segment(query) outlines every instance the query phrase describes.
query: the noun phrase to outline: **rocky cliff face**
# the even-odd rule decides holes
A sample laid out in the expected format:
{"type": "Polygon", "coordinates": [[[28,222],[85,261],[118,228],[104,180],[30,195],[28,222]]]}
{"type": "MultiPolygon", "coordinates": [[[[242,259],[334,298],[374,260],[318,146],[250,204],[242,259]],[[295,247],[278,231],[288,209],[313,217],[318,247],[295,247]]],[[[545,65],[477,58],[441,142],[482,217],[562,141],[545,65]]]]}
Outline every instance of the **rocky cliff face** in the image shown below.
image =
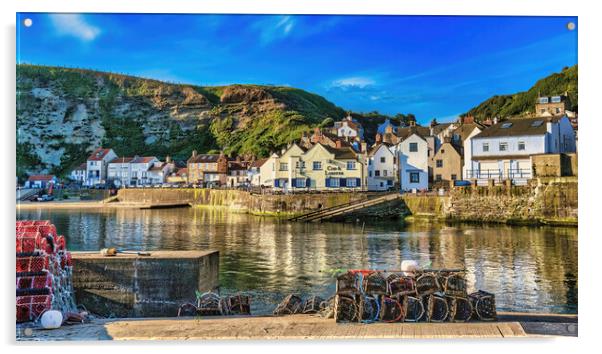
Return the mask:
{"type": "Polygon", "coordinates": [[[203,152],[222,150],[228,153],[251,154],[265,157],[271,150],[280,148],[328,118],[341,119],[345,112],[321,97],[295,88],[248,85],[236,85],[221,87],[206,87],[172,84],[129,76],[84,70],[28,65],[17,65],[17,166],[19,175],[46,172],[64,174],[83,161],[91,150],[99,146],[112,147],[120,156],[141,154],[187,158],[194,149],[203,152]]]}

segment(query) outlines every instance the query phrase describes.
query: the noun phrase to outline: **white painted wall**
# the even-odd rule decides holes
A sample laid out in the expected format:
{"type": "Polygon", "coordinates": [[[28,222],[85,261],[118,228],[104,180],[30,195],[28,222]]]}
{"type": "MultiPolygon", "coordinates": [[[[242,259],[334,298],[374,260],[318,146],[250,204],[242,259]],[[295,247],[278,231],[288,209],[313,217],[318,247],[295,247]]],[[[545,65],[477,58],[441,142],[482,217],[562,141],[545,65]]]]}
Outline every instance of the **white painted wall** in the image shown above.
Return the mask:
{"type": "Polygon", "coordinates": [[[369,157],[369,160],[367,184],[368,190],[373,191],[381,191],[386,190],[391,187],[395,180],[396,169],[394,161],[395,157],[394,152],[384,145],[380,145],[377,151],[373,155],[369,157]],[[379,176],[376,176],[376,171],[379,171],[379,176]],[[381,162],[383,158],[385,162],[381,162]],[[390,184],[387,183],[391,180],[390,184]]]}
{"type": "Polygon", "coordinates": [[[398,154],[400,181],[400,185],[401,191],[409,191],[413,189],[428,189],[428,145],[426,141],[417,135],[413,134],[398,144],[398,154]],[[410,182],[410,173],[418,173],[419,181],[416,183],[410,182]],[[410,146],[413,142],[417,144],[417,152],[410,152],[410,146]]]}

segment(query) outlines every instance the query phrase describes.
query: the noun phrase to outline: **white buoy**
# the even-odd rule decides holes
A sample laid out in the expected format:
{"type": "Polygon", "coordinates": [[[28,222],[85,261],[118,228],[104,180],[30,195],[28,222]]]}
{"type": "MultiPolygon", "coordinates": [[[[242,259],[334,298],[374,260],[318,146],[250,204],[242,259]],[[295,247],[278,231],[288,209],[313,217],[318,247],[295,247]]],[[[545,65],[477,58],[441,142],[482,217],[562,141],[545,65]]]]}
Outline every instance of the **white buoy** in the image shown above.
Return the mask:
{"type": "Polygon", "coordinates": [[[63,319],[62,313],[60,311],[54,310],[48,310],[42,314],[40,321],[43,328],[46,329],[55,329],[60,327],[62,323],[63,319]]]}
{"type": "Polygon", "coordinates": [[[413,260],[403,260],[401,263],[401,271],[404,272],[404,275],[410,275],[419,270],[419,266],[417,262],[413,260]]]}

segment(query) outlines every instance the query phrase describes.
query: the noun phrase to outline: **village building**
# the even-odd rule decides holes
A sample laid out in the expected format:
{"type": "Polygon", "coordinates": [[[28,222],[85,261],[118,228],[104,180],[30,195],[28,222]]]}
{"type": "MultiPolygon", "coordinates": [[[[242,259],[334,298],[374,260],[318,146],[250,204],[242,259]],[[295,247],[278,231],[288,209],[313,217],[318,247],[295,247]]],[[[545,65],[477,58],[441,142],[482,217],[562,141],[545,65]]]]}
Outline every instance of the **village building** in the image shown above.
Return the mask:
{"type": "Polygon", "coordinates": [[[566,104],[569,96],[565,93],[564,95],[544,96],[538,97],[535,107],[535,115],[545,117],[561,116],[566,114],[566,104]]]}
{"type": "Polygon", "coordinates": [[[150,185],[153,183],[149,171],[155,164],[160,162],[157,157],[151,156],[136,156],[130,161],[131,171],[131,185],[139,186],[150,185]]]}
{"type": "Polygon", "coordinates": [[[226,155],[222,153],[218,154],[199,154],[195,151],[193,151],[192,156],[188,159],[187,163],[189,183],[200,184],[206,185],[211,184],[225,185],[227,181],[228,159],[226,155]]]}
{"type": "Polygon", "coordinates": [[[248,161],[243,161],[239,158],[228,162],[228,167],[227,186],[231,188],[235,188],[241,186],[246,186],[250,184],[248,176],[248,168],[252,162],[248,161]]]}
{"type": "Polygon", "coordinates": [[[451,143],[451,138],[446,138],[446,140],[440,147],[433,158],[435,162],[433,171],[434,177],[433,183],[444,187],[449,186],[450,181],[462,180],[463,157],[460,150],[456,145],[451,143]]]}
{"type": "Polygon", "coordinates": [[[78,167],[71,171],[69,178],[71,180],[75,182],[80,184],[84,184],[86,180],[86,163],[81,163],[78,167]]]}
{"type": "Polygon", "coordinates": [[[32,188],[45,189],[51,186],[49,185],[54,185],[58,184],[58,178],[53,175],[31,175],[25,183],[25,188],[32,188]]]}
{"type": "Polygon", "coordinates": [[[334,130],[337,136],[341,137],[356,138],[363,140],[364,138],[364,129],[360,123],[355,120],[349,115],[342,120],[334,123],[334,130]]]}
{"type": "Polygon", "coordinates": [[[367,148],[367,144],[359,138],[342,137],[332,133],[327,130],[318,128],[316,127],[311,135],[308,136],[303,134],[298,144],[305,149],[310,149],[313,145],[318,143],[335,148],[351,147],[358,152],[365,152],[367,148]]]}
{"type": "Polygon", "coordinates": [[[466,157],[471,161],[466,178],[475,179],[482,181],[490,179],[502,180],[509,179],[518,184],[523,184],[532,177],[532,165],[531,156],[538,154],[571,153],[576,151],[575,135],[571,123],[565,115],[561,117],[545,117],[512,119],[500,122],[474,136],[470,140],[470,150],[466,157]]]}
{"type": "Polygon", "coordinates": [[[370,191],[384,191],[392,189],[397,180],[397,163],[395,146],[391,146],[384,144],[378,144],[368,153],[367,174],[367,189],[370,191]]]}
{"type": "Polygon", "coordinates": [[[274,153],[270,158],[268,162],[269,168],[261,169],[262,175],[260,179],[263,181],[263,184],[269,184],[273,187],[282,189],[286,191],[290,189],[293,184],[295,188],[303,188],[307,187],[304,181],[307,181],[305,163],[300,157],[306,152],[306,149],[295,143],[282,151],[280,155],[274,153]],[[263,175],[264,171],[268,175],[263,175]]]}
{"type": "Polygon", "coordinates": [[[88,157],[86,164],[86,177],[85,186],[92,186],[105,183],[107,178],[107,169],[109,162],[118,157],[112,149],[98,148],[88,157]]]}
{"type": "Polygon", "coordinates": [[[187,184],[188,182],[188,169],[185,167],[180,167],[182,168],[178,168],[170,173],[170,175],[166,177],[166,181],[167,183],[178,184],[187,184]]]}
{"type": "Polygon", "coordinates": [[[119,157],[114,159],[108,163],[107,172],[107,180],[113,183],[116,187],[125,186],[132,186],[132,179],[131,162],[135,159],[132,157],[119,157]]]}
{"type": "Polygon", "coordinates": [[[254,186],[261,186],[263,185],[261,179],[261,167],[270,159],[266,158],[261,158],[263,159],[258,159],[253,161],[249,166],[247,170],[247,178],[251,185],[254,186]]]}
{"type": "Polygon", "coordinates": [[[162,184],[167,182],[167,178],[175,168],[175,166],[168,157],[165,162],[158,161],[153,164],[149,169],[147,175],[148,179],[152,185],[162,184]]]}
{"type": "Polygon", "coordinates": [[[417,132],[413,132],[402,140],[397,146],[397,152],[400,186],[400,190],[403,192],[418,190],[424,190],[428,189],[429,177],[429,144],[425,138],[417,132]]]}

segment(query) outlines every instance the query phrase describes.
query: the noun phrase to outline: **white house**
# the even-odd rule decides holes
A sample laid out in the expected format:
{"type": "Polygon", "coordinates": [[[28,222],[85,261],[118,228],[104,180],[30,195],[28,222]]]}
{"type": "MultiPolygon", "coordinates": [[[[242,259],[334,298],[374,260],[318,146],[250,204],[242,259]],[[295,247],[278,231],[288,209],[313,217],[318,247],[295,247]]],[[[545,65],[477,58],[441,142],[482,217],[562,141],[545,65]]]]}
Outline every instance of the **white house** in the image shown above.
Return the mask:
{"type": "Polygon", "coordinates": [[[157,161],[151,166],[147,172],[147,178],[151,184],[155,185],[158,184],[163,184],[175,168],[175,164],[173,164],[168,158],[165,162],[157,161]]]}
{"type": "Polygon", "coordinates": [[[469,172],[472,168],[472,163],[471,159],[472,153],[472,146],[471,139],[483,131],[479,126],[473,125],[471,131],[467,135],[462,143],[463,147],[464,163],[462,171],[462,178],[467,180],[469,172]]]}
{"type": "Polygon", "coordinates": [[[341,137],[354,138],[358,138],[363,141],[364,137],[364,130],[362,126],[359,122],[353,120],[351,116],[348,116],[339,122],[335,122],[334,128],[336,129],[337,136],[341,137]]]}
{"type": "Polygon", "coordinates": [[[473,178],[482,181],[490,179],[510,179],[517,183],[524,183],[532,177],[532,169],[531,156],[537,154],[566,153],[572,153],[576,151],[575,133],[568,117],[545,117],[512,119],[500,122],[472,137],[465,147],[466,164],[471,163],[466,168],[467,178],[473,178]]]}
{"type": "Polygon", "coordinates": [[[264,159],[260,159],[253,161],[247,170],[247,178],[253,186],[262,186],[261,175],[261,167],[269,160],[266,158],[262,158],[264,159]]]}
{"type": "Polygon", "coordinates": [[[129,186],[132,184],[131,179],[132,175],[131,168],[131,161],[135,158],[131,157],[119,157],[114,159],[108,163],[107,172],[107,180],[112,182],[117,186],[129,186]]]}
{"type": "Polygon", "coordinates": [[[400,187],[401,191],[423,190],[428,189],[429,149],[427,141],[420,134],[413,133],[397,144],[397,152],[398,164],[400,187]]]}
{"type": "Polygon", "coordinates": [[[86,164],[86,178],[85,185],[89,186],[93,186],[97,184],[105,183],[107,178],[107,169],[109,162],[118,157],[112,149],[97,148],[88,158],[86,164]]]}
{"type": "Polygon", "coordinates": [[[368,155],[368,166],[367,187],[369,191],[384,191],[389,189],[394,186],[396,180],[397,170],[396,151],[394,146],[390,147],[384,144],[379,144],[372,149],[368,155]]]}
{"type": "Polygon", "coordinates": [[[130,163],[131,167],[131,184],[138,186],[152,184],[149,172],[150,168],[154,166],[154,164],[160,162],[155,156],[147,157],[136,156],[130,163]]]}
{"type": "Polygon", "coordinates": [[[73,181],[82,184],[84,184],[86,180],[86,163],[82,163],[82,164],[78,166],[78,167],[71,171],[69,178],[73,181]]]}

